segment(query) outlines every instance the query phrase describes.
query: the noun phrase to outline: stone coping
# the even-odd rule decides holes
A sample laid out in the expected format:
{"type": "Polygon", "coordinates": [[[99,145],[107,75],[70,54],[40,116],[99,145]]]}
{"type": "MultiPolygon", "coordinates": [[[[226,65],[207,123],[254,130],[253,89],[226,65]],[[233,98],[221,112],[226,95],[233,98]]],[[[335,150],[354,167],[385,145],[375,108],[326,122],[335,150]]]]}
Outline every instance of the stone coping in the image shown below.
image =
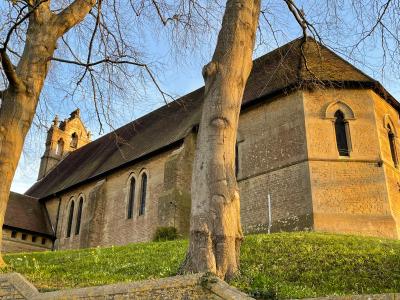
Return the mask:
{"type": "MultiPolygon", "coordinates": [[[[219,300],[223,299],[236,300],[249,300],[254,298],[252,298],[211,274],[206,274],[202,273],[171,277],[159,279],[120,283],[107,285],[63,290],[41,293],[25,278],[20,273],[9,273],[5,274],[0,274],[0,300],[13,299],[30,299],[35,300],[44,299],[103,299],[160,299],[169,300],[182,299],[187,300],[196,299],[212,299],[219,300]]],[[[388,293],[386,294],[356,295],[336,296],[332,296],[313,298],[307,298],[302,300],[400,300],[400,293],[388,293]]]]}
{"type": "Polygon", "coordinates": [[[145,299],[183,299],[187,300],[194,299],[213,299],[218,300],[222,299],[237,300],[241,299],[248,300],[253,299],[213,275],[201,273],[159,279],[139,281],[81,288],[60,290],[51,292],[41,293],[26,279],[20,273],[9,273],[7,274],[0,274],[0,299],[30,299],[34,300],[45,299],[145,299]]]}

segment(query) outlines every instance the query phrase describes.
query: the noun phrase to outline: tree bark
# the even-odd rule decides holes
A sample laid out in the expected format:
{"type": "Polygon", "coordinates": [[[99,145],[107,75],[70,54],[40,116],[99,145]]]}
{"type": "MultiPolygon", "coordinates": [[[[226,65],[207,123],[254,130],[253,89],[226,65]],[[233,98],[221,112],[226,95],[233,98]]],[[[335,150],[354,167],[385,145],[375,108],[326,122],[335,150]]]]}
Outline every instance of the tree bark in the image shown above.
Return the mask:
{"type": "MultiPolygon", "coordinates": [[[[11,63],[7,55],[5,47],[0,50],[1,63],[9,84],[6,90],[1,92],[0,120],[0,172],[1,176],[0,187],[0,238],[2,235],[2,228],[12,181],[19,161],[26,135],[32,123],[34,117],[40,94],[50,66],[50,60],[56,48],[57,40],[72,26],[81,21],[95,3],[95,0],[77,0],[57,16],[50,11],[50,1],[40,3],[30,15],[24,50],[16,68],[11,63]],[[77,4],[82,3],[79,14],[75,13],[77,4]]],[[[0,255],[0,267],[6,265],[0,255]]],[[[2,240],[0,239],[0,250],[2,240]]]]}
{"type": "Polygon", "coordinates": [[[190,245],[188,253],[181,269],[184,272],[202,272],[211,271],[221,278],[229,280],[238,270],[239,264],[240,247],[243,237],[240,220],[240,198],[235,173],[235,147],[241,103],[245,86],[252,67],[252,57],[260,9],[260,0],[228,0],[215,51],[211,62],[203,68],[203,74],[205,85],[204,101],[198,137],[192,180],[192,187],[191,192],[192,200],[190,236],[190,245]]]}

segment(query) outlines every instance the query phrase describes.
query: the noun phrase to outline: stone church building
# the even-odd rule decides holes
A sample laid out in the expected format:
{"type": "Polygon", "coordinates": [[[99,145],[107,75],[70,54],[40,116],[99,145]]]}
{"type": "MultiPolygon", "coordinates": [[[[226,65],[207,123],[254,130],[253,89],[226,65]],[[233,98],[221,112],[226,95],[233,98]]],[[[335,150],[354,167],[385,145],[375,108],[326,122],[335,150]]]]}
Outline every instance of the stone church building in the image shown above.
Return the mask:
{"type": "MultiPolygon", "coordinates": [[[[295,40],[255,60],[244,94],[238,132],[236,168],[241,197],[241,216],[245,233],[309,230],[399,238],[400,221],[399,124],[400,105],[379,83],[315,41],[295,40]]],[[[202,105],[203,87],[130,123],[94,141],[90,141],[90,135],[81,121],[78,110],[61,123],[56,118],[48,133],[45,152],[42,158],[38,180],[24,195],[11,194],[3,234],[5,252],[25,246],[31,251],[34,237],[37,249],[65,249],[116,245],[151,240],[157,228],[163,226],[175,226],[182,235],[188,235],[190,215],[190,186],[197,131],[202,105]]]]}

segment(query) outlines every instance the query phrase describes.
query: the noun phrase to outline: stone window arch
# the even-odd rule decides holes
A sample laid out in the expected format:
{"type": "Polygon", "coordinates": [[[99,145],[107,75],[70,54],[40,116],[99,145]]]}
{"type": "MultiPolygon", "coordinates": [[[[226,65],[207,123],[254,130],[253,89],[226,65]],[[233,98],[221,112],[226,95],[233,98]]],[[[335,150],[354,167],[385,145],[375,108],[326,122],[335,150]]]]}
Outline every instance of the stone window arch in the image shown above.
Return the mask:
{"type": "Polygon", "coordinates": [[[393,133],[397,138],[398,134],[397,129],[394,122],[389,114],[386,114],[383,119],[383,126],[388,130],[389,130],[389,126],[393,133]]]}
{"type": "Polygon", "coordinates": [[[127,219],[132,219],[133,217],[134,207],[136,195],[136,179],[134,174],[132,173],[129,178],[128,181],[128,191],[127,206],[126,210],[127,212],[127,219]]]}
{"type": "Polygon", "coordinates": [[[143,215],[145,214],[147,195],[148,175],[146,171],[142,171],[140,178],[141,179],[140,184],[140,189],[139,216],[143,215]]]}
{"type": "Polygon", "coordinates": [[[55,154],[58,155],[62,156],[61,155],[63,154],[64,148],[64,141],[61,137],[57,142],[55,154]]]}
{"type": "Polygon", "coordinates": [[[80,195],[78,202],[78,207],[76,220],[75,231],[75,235],[78,235],[80,232],[81,225],[82,219],[83,210],[84,200],[84,196],[82,195],[80,195]]]}
{"type": "Polygon", "coordinates": [[[72,133],[71,137],[71,141],[70,146],[72,148],[77,148],[78,140],[78,136],[76,132],[72,133]]]}
{"type": "Polygon", "coordinates": [[[68,207],[68,212],[67,225],[66,236],[68,239],[71,235],[73,219],[74,211],[75,202],[74,199],[72,199],[68,207]]]}
{"type": "Polygon", "coordinates": [[[344,117],[347,121],[356,119],[356,117],[353,111],[349,105],[344,102],[339,100],[340,101],[334,101],[330,103],[327,107],[325,111],[325,116],[323,116],[327,119],[335,120],[336,119],[335,115],[338,110],[339,110],[343,113],[344,117]]]}

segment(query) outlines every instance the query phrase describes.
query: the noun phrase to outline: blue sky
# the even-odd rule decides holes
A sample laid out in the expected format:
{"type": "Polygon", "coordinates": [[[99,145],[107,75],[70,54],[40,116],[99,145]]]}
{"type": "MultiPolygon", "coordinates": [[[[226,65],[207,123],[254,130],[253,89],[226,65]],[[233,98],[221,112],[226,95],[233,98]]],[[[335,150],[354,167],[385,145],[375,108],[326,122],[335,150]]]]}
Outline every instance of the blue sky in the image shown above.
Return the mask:
{"type": "MultiPolygon", "coordinates": [[[[93,113],[93,107],[87,99],[91,96],[84,91],[80,93],[79,97],[70,97],[65,91],[69,86],[72,71],[69,67],[61,64],[54,64],[47,80],[38,108],[38,115],[41,121],[37,118],[28,135],[25,145],[11,189],[21,193],[25,192],[36,180],[40,163],[40,158],[44,152],[46,133],[47,128],[56,113],[62,119],[68,117],[70,112],[77,108],[81,108],[81,116],[88,129],[92,131],[94,139],[109,131],[137,118],[165,104],[161,96],[150,82],[135,88],[127,86],[127,96],[116,96],[113,100],[113,118],[111,126],[105,126],[104,132],[99,133],[99,125],[93,113]]],[[[177,98],[203,85],[201,67],[209,61],[215,44],[215,35],[205,36],[203,41],[194,45],[181,44],[178,50],[171,46],[170,36],[164,34],[163,29],[156,27],[142,32],[141,42],[149,60],[160,62],[157,66],[157,78],[162,88],[177,98]]],[[[382,60],[383,54],[378,41],[371,39],[364,44],[362,49],[353,52],[350,61],[363,71],[383,83],[389,92],[400,100],[400,89],[396,69],[388,67],[382,70],[382,60]]],[[[254,56],[257,57],[299,36],[301,32],[293,18],[287,11],[286,7],[281,5],[283,1],[276,1],[272,0],[267,2],[271,11],[270,20],[275,25],[277,44],[267,29],[264,35],[265,43],[257,45],[254,56]]],[[[332,31],[334,26],[327,28],[321,25],[323,40],[342,54],[350,55],[345,46],[360,37],[355,33],[363,31],[356,27],[352,27],[351,15],[344,14],[342,25],[348,21],[348,26],[343,26],[342,31],[332,31]]],[[[304,10],[309,13],[308,17],[318,24],[322,24],[321,20],[330,17],[322,15],[317,1],[298,1],[300,7],[304,5],[304,10]]],[[[260,25],[266,28],[267,24],[263,21],[260,25]]]]}

